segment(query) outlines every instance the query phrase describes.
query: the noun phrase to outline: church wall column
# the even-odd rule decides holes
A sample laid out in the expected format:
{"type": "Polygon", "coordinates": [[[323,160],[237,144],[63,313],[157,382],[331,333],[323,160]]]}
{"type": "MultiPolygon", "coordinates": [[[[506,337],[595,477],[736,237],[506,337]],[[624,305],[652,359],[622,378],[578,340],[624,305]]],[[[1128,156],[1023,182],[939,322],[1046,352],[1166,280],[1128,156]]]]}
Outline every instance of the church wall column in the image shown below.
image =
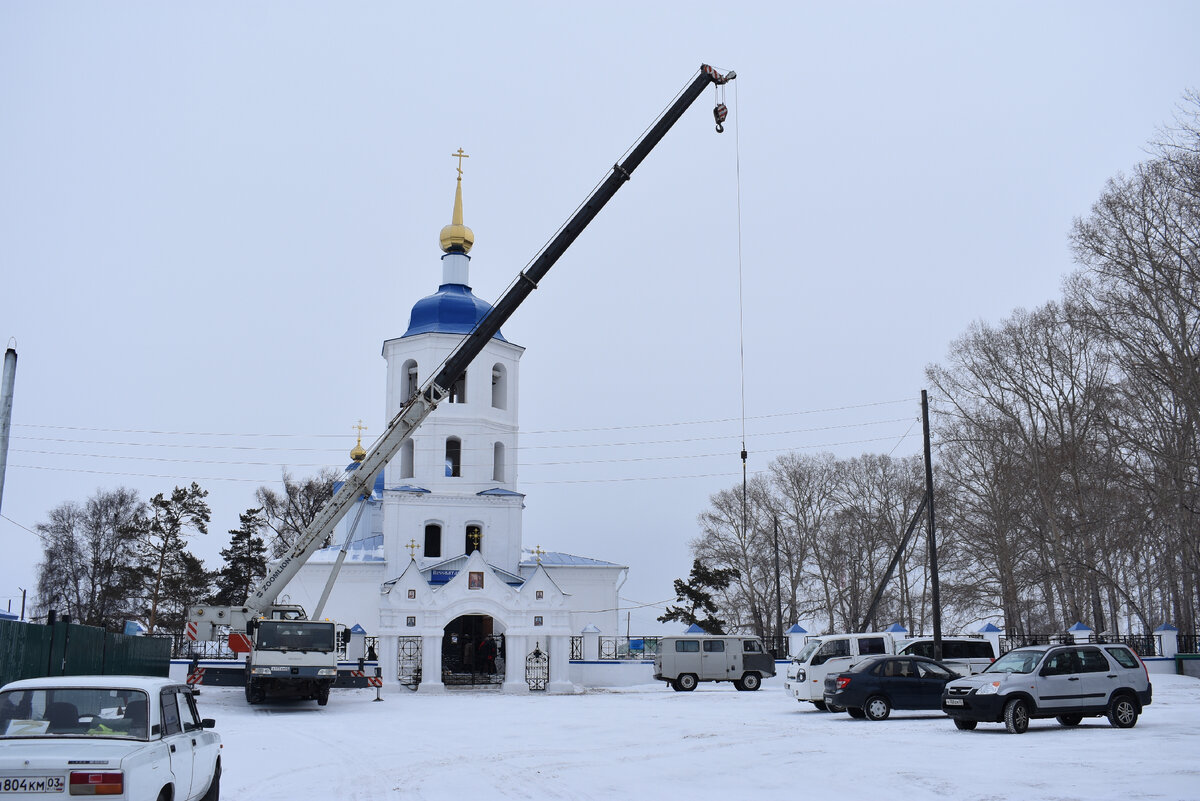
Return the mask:
{"type": "Polygon", "coordinates": [[[549,654],[550,658],[549,671],[549,682],[547,686],[547,693],[574,693],[574,687],[569,677],[570,635],[556,635],[549,638],[549,654]]]}
{"type": "Polygon", "coordinates": [[[379,635],[377,642],[377,663],[381,670],[381,677],[385,685],[396,686],[398,681],[397,668],[398,638],[394,635],[379,635]]]}
{"type": "Polygon", "coordinates": [[[417,692],[424,693],[445,693],[445,686],[442,680],[442,649],[443,633],[439,631],[436,635],[422,635],[422,678],[417,692]]]}
{"type": "Polygon", "coordinates": [[[505,633],[505,642],[506,657],[505,664],[505,674],[502,690],[507,693],[528,693],[529,689],[525,677],[525,662],[528,652],[532,650],[529,640],[525,635],[517,635],[505,633]]]}

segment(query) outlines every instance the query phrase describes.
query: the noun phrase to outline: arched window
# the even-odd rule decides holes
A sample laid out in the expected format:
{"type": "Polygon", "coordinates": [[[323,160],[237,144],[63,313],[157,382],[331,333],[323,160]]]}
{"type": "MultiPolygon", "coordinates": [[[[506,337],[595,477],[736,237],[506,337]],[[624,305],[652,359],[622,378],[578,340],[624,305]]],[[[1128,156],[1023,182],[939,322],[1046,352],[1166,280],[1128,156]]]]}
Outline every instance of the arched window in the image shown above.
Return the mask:
{"type": "Polygon", "coordinates": [[[482,537],[482,530],[480,526],[476,524],[468,524],[465,530],[465,543],[464,548],[466,555],[481,549],[482,537]]]}
{"type": "Polygon", "coordinates": [[[415,448],[413,440],[409,438],[401,445],[400,462],[400,470],[401,478],[414,478],[414,464],[415,448]]]}
{"type": "Polygon", "coordinates": [[[492,407],[503,410],[507,408],[507,372],[505,367],[501,363],[493,364],[492,371],[492,407]]]}
{"type": "Polygon", "coordinates": [[[494,458],[493,475],[492,479],[499,482],[503,482],[505,478],[504,460],[505,460],[505,445],[499,441],[494,444],[494,458]]]}
{"type": "Polygon", "coordinates": [[[446,441],[445,456],[445,475],[448,477],[461,477],[461,455],[462,447],[461,440],[456,437],[448,437],[446,441]]]}
{"type": "Polygon", "coordinates": [[[451,386],[446,400],[451,403],[467,403],[466,394],[467,378],[465,371],[451,386]]]}
{"type": "Polygon", "coordinates": [[[410,359],[403,363],[401,370],[402,378],[401,399],[405,402],[418,392],[420,386],[417,362],[410,359]]]}
{"type": "Polygon", "coordinates": [[[427,524],[425,528],[423,556],[428,557],[441,557],[441,526],[437,524],[427,524]]]}

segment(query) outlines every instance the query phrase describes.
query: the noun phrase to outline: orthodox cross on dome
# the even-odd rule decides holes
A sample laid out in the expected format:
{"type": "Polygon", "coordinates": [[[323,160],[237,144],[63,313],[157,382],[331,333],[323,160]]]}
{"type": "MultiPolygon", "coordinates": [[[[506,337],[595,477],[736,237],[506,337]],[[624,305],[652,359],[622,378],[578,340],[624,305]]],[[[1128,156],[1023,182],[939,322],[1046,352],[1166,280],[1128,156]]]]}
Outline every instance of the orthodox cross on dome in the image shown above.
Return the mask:
{"type": "Polygon", "coordinates": [[[547,552],[540,548],[540,544],[534,547],[536,548],[532,552],[536,557],[536,561],[539,566],[542,562],[541,557],[547,552]]]}
{"type": "MultiPolygon", "coordinates": [[[[460,146],[456,153],[450,155],[458,160],[457,170],[458,174],[451,223],[442,228],[439,239],[442,250],[447,253],[455,252],[465,254],[470,252],[474,242],[474,235],[470,228],[463,223],[462,184],[462,159],[469,157],[460,146]]],[[[464,274],[462,281],[446,281],[446,283],[466,283],[464,274]]]]}
{"type": "Polygon", "coordinates": [[[410,558],[415,559],[415,553],[419,546],[415,539],[410,539],[410,543],[404,546],[410,550],[410,558]]]}
{"type": "Polygon", "coordinates": [[[460,181],[463,174],[462,165],[462,159],[471,157],[464,152],[461,146],[456,153],[452,153],[451,156],[458,159],[458,163],[457,170],[460,181]]]}
{"type": "Polygon", "coordinates": [[[350,455],[353,461],[361,463],[366,458],[366,453],[361,444],[361,432],[368,429],[363,425],[360,418],[358,424],[351,427],[357,429],[358,433],[356,446],[352,450],[350,455]]]}

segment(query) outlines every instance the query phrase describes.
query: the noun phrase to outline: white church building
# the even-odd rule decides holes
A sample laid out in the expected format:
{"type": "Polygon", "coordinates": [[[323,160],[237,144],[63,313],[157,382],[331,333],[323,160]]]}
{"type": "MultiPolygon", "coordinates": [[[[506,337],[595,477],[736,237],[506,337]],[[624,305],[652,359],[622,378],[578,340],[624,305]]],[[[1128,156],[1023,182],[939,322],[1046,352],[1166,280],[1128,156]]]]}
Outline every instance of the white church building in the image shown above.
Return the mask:
{"type": "MultiPolygon", "coordinates": [[[[321,615],[378,636],[378,657],[385,682],[419,683],[419,692],[441,692],[470,674],[472,682],[496,683],[509,692],[528,692],[526,657],[539,652],[529,664],[549,667],[541,686],[552,693],[573,691],[568,675],[572,636],[585,632],[615,635],[618,630],[618,591],[628,572],[627,566],[523,545],[522,518],[526,497],[518,488],[519,362],[525,350],[496,333],[449,395],[390,461],[369,498],[361,501],[338,523],[333,546],[316,553],[282,592],[279,598],[314,611],[345,542],[346,556],[321,615]],[[488,648],[498,658],[487,660],[488,648]]],[[[472,293],[468,277],[473,234],[463,223],[460,166],[451,223],[441,230],[442,280],[436,292],[415,302],[404,335],[383,342],[382,354],[387,366],[386,417],[389,421],[492,307],[472,293]]],[[[351,453],[350,472],[365,455],[360,442],[351,453]]]]}

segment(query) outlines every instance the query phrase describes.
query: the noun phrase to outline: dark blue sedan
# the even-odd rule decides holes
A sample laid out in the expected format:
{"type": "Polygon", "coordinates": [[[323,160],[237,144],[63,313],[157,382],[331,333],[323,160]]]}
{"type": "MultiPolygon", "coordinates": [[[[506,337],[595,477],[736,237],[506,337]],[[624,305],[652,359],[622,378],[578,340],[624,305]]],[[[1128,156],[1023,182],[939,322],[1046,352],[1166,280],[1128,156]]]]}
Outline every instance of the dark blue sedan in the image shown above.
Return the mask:
{"type": "Polygon", "coordinates": [[[946,683],[961,676],[946,665],[928,658],[908,656],[880,656],[863,661],[846,671],[828,675],[825,680],[823,699],[830,710],[844,708],[852,717],[882,720],[889,716],[892,709],[911,710],[940,710],[942,693],[946,683]]]}

